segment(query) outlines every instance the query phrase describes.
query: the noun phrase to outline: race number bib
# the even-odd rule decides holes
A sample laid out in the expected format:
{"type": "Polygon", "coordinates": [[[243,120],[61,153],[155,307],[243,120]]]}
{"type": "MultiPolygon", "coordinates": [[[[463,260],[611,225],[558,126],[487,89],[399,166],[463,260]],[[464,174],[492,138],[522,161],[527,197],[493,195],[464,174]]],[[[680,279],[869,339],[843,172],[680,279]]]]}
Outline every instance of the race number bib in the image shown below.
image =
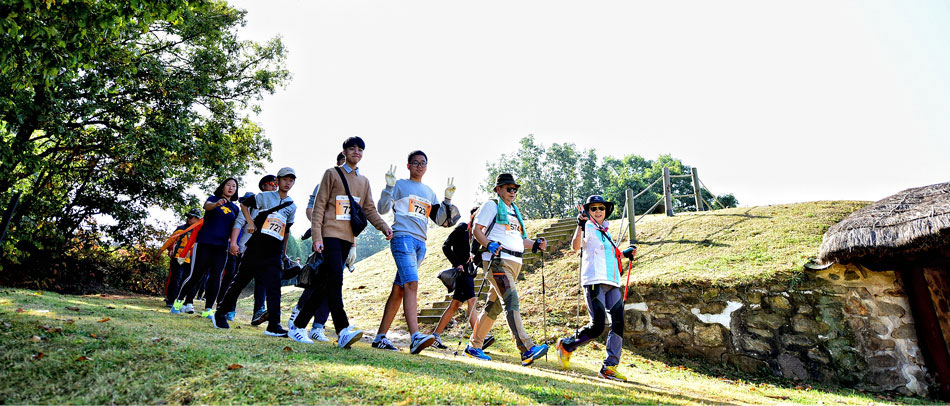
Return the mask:
{"type": "Polygon", "coordinates": [[[509,224],[505,225],[505,229],[507,234],[515,236],[515,235],[520,237],[522,235],[522,231],[520,226],[520,222],[518,221],[517,216],[509,215],[509,224]]]}
{"type": "Polygon", "coordinates": [[[430,214],[432,208],[431,204],[428,200],[414,195],[410,195],[408,201],[408,211],[407,216],[419,218],[424,220],[428,218],[430,214]]]}
{"type": "Polygon", "coordinates": [[[286,224],[282,217],[278,216],[275,212],[266,218],[260,232],[282,241],[284,237],[286,229],[286,224]]]}
{"type": "MultiPolygon", "coordinates": [[[[342,220],[349,221],[351,212],[350,201],[347,195],[337,195],[336,198],[336,220],[342,220]]],[[[359,197],[354,196],[354,199],[358,204],[360,200],[359,197]]]]}

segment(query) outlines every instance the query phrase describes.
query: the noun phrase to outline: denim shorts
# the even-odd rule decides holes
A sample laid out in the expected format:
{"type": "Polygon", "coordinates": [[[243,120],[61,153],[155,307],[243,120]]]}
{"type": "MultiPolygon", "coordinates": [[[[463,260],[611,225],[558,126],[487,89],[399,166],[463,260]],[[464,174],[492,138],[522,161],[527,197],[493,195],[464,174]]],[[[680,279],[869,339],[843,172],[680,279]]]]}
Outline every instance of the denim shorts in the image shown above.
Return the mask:
{"type": "Polygon", "coordinates": [[[426,253],[426,247],[425,242],[408,235],[402,235],[391,238],[391,250],[397,269],[394,285],[403,286],[407,283],[418,281],[418,269],[424,258],[426,253]]]}

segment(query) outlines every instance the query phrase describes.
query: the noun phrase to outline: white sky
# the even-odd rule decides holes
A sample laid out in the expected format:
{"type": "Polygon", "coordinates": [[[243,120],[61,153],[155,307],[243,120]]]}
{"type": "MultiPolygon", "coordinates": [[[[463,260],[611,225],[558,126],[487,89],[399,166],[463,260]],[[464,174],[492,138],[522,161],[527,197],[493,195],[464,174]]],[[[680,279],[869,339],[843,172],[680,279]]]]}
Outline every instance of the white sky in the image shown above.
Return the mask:
{"type": "MultiPolygon", "coordinates": [[[[876,200],[910,187],[947,181],[950,120],[946,114],[950,93],[946,75],[950,70],[950,3],[939,1],[577,1],[296,1],[231,1],[249,12],[242,38],[261,41],[280,35],[288,50],[288,67],[294,76],[287,88],[265,98],[258,120],[272,141],[274,162],[266,167],[272,174],[283,166],[295,167],[299,180],[291,194],[298,203],[301,219],[308,194],[349,135],[361,135],[368,145],[359,169],[370,179],[377,200],[389,164],[398,164],[397,178],[407,177],[406,154],[416,148],[428,153],[430,164],[425,180],[441,198],[447,176],[454,176],[458,190],[455,201],[464,211],[476,200],[476,187],[485,175],[485,163],[514,150],[520,138],[531,133],[543,144],[571,142],[582,148],[596,148],[599,156],[637,154],[651,160],[666,152],[699,169],[703,182],[716,194],[734,193],[742,206],[843,199],[876,200]]],[[[245,190],[256,189],[258,174],[245,176],[245,190]]]]}

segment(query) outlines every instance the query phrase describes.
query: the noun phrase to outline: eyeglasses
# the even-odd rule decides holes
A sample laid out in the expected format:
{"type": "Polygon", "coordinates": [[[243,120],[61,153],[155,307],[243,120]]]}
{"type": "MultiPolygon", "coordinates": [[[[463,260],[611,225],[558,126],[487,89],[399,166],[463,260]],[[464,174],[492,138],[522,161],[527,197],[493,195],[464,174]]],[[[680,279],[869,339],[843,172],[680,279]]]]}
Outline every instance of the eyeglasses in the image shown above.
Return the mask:
{"type": "Polygon", "coordinates": [[[605,211],[607,207],[603,206],[591,206],[589,209],[589,211],[605,211]]]}
{"type": "Polygon", "coordinates": [[[515,194],[518,193],[519,189],[517,188],[513,188],[509,187],[504,189],[509,193],[515,194]]]}
{"type": "Polygon", "coordinates": [[[413,161],[409,163],[409,165],[419,167],[427,167],[427,162],[423,162],[413,161]]]}

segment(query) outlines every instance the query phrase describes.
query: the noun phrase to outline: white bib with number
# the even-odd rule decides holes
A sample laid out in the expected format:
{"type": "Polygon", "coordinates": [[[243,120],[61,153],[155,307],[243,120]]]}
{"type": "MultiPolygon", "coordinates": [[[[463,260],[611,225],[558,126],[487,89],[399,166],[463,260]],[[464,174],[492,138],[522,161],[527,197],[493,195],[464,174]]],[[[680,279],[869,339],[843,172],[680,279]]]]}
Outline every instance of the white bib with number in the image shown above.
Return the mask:
{"type": "Polygon", "coordinates": [[[285,235],[286,227],[284,216],[277,213],[272,213],[266,218],[260,231],[262,233],[273,237],[282,241],[285,235]]]}
{"type": "MultiPolygon", "coordinates": [[[[348,221],[352,218],[350,216],[351,210],[349,197],[346,195],[337,195],[336,198],[336,220],[343,220],[348,221]]],[[[360,201],[359,197],[353,196],[354,199],[358,204],[360,201]]]]}
{"type": "Polygon", "coordinates": [[[431,202],[427,199],[413,195],[408,196],[408,205],[407,214],[408,216],[418,218],[424,220],[428,219],[432,208],[431,202]]]}

